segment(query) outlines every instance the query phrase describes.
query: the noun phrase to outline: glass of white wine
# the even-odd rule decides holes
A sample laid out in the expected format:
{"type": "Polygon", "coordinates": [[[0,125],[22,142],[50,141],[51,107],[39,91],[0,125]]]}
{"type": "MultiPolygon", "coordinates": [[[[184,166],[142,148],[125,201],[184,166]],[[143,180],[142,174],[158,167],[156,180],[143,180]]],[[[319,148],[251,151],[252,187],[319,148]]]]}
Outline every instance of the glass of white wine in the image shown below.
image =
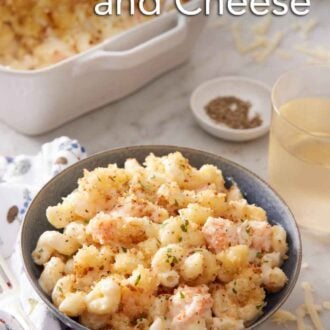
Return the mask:
{"type": "Polygon", "coordinates": [[[281,194],[292,210],[300,226],[317,233],[330,236],[330,66],[318,65],[314,66],[308,66],[288,72],[278,79],[274,87],[272,93],[273,112],[270,138],[268,168],[270,184],[281,194]]]}

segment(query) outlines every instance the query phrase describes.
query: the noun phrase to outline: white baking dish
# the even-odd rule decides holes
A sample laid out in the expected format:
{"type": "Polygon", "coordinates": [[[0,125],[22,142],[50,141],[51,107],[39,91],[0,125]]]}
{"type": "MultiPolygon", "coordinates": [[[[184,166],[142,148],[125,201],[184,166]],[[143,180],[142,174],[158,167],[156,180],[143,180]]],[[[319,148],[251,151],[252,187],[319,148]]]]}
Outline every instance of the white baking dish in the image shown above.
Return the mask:
{"type": "MultiPolygon", "coordinates": [[[[192,48],[206,21],[206,17],[202,15],[188,17],[181,15],[175,10],[140,25],[106,41],[99,45],[83,53],[78,54],[52,66],[34,71],[21,71],[4,68],[0,68],[0,93],[1,97],[0,114],[0,119],[18,131],[30,135],[40,134],[55,128],[93,109],[125,96],[141,87],[156,77],[182,63],[187,60],[192,48]]],[[[190,2],[189,6],[201,5],[201,0],[190,2]]]]}

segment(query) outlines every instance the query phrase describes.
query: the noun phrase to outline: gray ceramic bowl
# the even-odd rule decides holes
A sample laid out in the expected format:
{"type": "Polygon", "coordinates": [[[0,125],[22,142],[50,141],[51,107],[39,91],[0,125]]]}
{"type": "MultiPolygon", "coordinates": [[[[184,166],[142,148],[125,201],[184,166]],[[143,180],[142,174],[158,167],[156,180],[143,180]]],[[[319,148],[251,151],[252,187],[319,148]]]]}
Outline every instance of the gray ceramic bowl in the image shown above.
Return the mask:
{"type": "Polygon", "coordinates": [[[83,169],[91,170],[100,166],[106,166],[110,163],[116,163],[122,167],[127,158],[137,158],[141,163],[150,152],[158,156],[165,155],[171,152],[179,151],[190,160],[191,164],[198,167],[204,164],[213,164],[221,168],[229,186],[232,179],[237,183],[250,203],[255,203],[266,210],[271,223],[280,223],[288,233],[289,257],[282,268],[290,280],[282,291],[267,296],[267,305],[264,309],[263,315],[247,328],[251,329],[261,324],[273,314],[286,300],[290,294],[296,282],[300,270],[302,250],[299,232],[293,216],[288,207],[280,197],[264,182],[253,173],[232,162],[213,154],[197,150],[172,146],[136,146],[107,151],[94,155],[71,166],[55,177],[40,191],[31,204],[24,221],[21,234],[21,249],[26,273],[32,285],[37,293],[57,318],[67,325],[75,329],[87,329],[75,321],[59,312],[43,292],[38,284],[41,268],[34,264],[31,255],[39,237],[44,231],[54,229],[47,221],[45,214],[47,206],[56,204],[76,187],[78,178],[82,176],[83,169]]]}

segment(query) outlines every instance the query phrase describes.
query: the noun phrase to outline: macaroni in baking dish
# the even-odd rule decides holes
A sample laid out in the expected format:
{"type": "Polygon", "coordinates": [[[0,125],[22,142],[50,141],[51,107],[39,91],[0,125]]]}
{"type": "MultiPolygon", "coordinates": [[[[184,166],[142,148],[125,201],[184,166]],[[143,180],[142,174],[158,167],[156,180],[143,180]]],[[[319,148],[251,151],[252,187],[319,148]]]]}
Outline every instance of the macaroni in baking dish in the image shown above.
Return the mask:
{"type": "MultiPolygon", "coordinates": [[[[151,18],[140,14],[137,9],[134,16],[129,15],[128,10],[129,0],[122,0],[122,16],[100,17],[95,15],[93,11],[96,0],[0,0],[0,65],[17,69],[32,70],[51,65],[76,54],[84,51],[108,38],[151,18]]],[[[153,8],[153,0],[146,0],[145,8],[153,8]]]]}
{"type": "Polygon", "coordinates": [[[92,329],[189,329],[238,330],[261,315],[265,302],[266,294],[279,291],[286,285],[287,278],[281,267],[288,249],[285,230],[279,225],[272,226],[267,220],[267,214],[261,207],[249,204],[236,184],[227,189],[220,169],[212,165],[204,165],[198,169],[191,166],[181,153],[177,152],[160,157],[150,154],[142,165],[134,159],[128,159],[122,169],[111,163],[108,167],[85,172],[76,189],[57,205],[48,207],[47,218],[54,227],[63,231],[46,231],[40,236],[33,254],[35,263],[44,267],[39,280],[42,291],[51,296],[54,305],[64,314],[78,319],[84,325],[92,329]]]}

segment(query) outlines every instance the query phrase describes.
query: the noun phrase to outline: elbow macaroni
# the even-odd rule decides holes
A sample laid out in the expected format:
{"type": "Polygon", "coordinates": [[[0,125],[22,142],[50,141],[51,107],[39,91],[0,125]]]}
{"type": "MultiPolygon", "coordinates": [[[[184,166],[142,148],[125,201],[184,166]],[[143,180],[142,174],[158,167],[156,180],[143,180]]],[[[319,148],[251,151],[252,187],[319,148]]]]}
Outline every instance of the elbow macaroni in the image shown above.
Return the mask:
{"type": "Polygon", "coordinates": [[[72,293],[69,293],[63,300],[58,307],[60,311],[67,315],[71,317],[76,317],[80,315],[85,311],[86,307],[85,297],[85,293],[81,292],[76,292],[72,293]]]}
{"type": "Polygon", "coordinates": [[[194,168],[179,152],[162,157],[148,156],[143,166],[133,159],[127,160],[123,169],[115,165],[84,172],[84,177],[79,180],[77,189],[56,206],[47,208],[48,221],[56,227],[63,229],[63,233],[55,231],[45,231],[40,237],[32,254],[35,263],[44,267],[39,280],[40,287],[51,297],[54,304],[63,313],[71,317],[78,317],[80,322],[91,329],[131,329],[135,328],[159,330],[166,329],[196,329],[241,328],[261,314],[267,292],[276,292],[285,286],[287,278],[281,267],[288,249],[285,230],[279,225],[271,226],[263,209],[255,205],[249,205],[236,184],[227,190],[220,170],[211,165],[205,165],[198,169],[194,168]]]}
{"type": "Polygon", "coordinates": [[[80,245],[75,238],[60,233],[56,231],[45,231],[40,237],[38,241],[37,246],[32,255],[36,264],[43,264],[48,261],[51,256],[55,251],[61,254],[66,256],[70,256],[74,254],[78,250],[80,245]]]}
{"type": "Polygon", "coordinates": [[[39,279],[39,284],[43,290],[44,291],[48,294],[50,294],[55,286],[58,280],[62,277],[64,273],[65,265],[61,259],[57,257],[52,257],[45,265],[45,266],[41,275],[39,279]]]}
{"type": "Polygon", "coordinates": [[[193,254],[186,258],[183,264],[181,273],[184,280],[188,281],[196,279],[199,276],[203,273],[204,262],[204,258],[202,254],[197,252],[193,253],[193,254]]]}
{"type": "Polygon", "coordinates": [[[110,278],[100,280],[91,291],[86,295],[85,300],[88,312],[93,313],[99,315],[111,314],[117,311],[119,306],[121,296],[121,292],[120,287],[115,281],[110,278]]]}

